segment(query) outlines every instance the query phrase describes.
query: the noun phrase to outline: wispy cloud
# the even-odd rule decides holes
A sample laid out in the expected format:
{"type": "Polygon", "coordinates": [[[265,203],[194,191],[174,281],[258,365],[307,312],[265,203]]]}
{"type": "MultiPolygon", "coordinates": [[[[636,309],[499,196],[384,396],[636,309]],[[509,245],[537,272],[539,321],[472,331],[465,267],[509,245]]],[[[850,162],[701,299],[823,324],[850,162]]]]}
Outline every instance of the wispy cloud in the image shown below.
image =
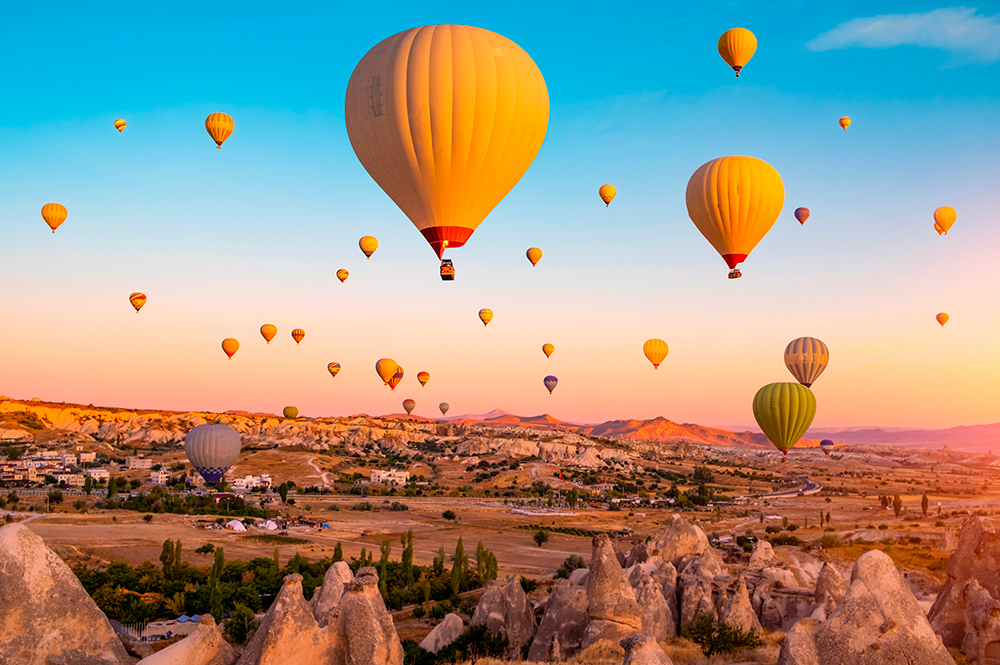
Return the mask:
{"type": "Polygon", "coordinates": [[[986,16],[978,14],[976,8],[957,7],[953,8],[944,8],[922,13],[892,14],[849,20],[818,36],[805,45],[811,51],[822,51],[842,49],[853,47],[874,48],[887,48],[906,45],[942,49],[960,61],[986,63],[994,62],[1000,59],[1000,16],[986,16]]]}

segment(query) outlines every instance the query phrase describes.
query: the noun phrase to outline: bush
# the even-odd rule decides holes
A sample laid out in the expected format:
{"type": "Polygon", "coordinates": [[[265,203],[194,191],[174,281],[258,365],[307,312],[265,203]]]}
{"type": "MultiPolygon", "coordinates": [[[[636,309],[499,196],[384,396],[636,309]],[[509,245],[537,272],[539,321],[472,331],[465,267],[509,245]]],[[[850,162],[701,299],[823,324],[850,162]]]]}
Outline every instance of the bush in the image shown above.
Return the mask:
{"type": "Polygon", "coordinates": [[[422,605],[418,605],[412,610],[412,614],[415,618],[420,619],[425,615],[426,611],[422,605]]]}
{"type": "Polygon", "coordinates": [[[775,534],[780,533],[783,529],[782,527],[774,526],[767,526],[764,531],[769,534],[775,534]]]}
{"type": "Polygon", "coordinates": [[[493,633],[488,631],[485,624],[470,626],[466,631],[450,644],[442,648],[437,654],[439,662],[457,662],[470,661],[474,663],[480,658],[489,657],[505,657],[508,647],[508,639],[499,633],[493,633]]]}
{"type": "Polygon", "coordinates": [[[455,512],[449,509],[442,512],[442,518],[446,520],[453,521],[457,519],[455,512]]]}
{"type": "Polygon", "coordinates": [[[565,559],[561,567],[556,571],[555,578],[569,578],[570,574],[575,570],[583,568],[586,568],[586,564],[582,556],[574,554],[565,559]]]}
{"type": "Polygon", "coordinates": [[[936,523],[935,521],[935,527],[943,527],[945,526],[945,522],[941,521],[937,521],[936,523]]]}
{"type": "Polygon", "coordinates": [[[520,582],[522,588],[526,594],[530,593],[537,589],[537,581],[533,579],[527,578],[521,575],[520,582]]]}
{"type": "Polygon", "coordinates": [[[153,514],[145,514],[142,519],[146,522],[148,523],[152,522],[153,518],[153,514]]]}
{"type": "Polygon", "coordinates": [[[446,601],[442,601],[432,606],[428,614],[429,618],[437,621],[442,619],[452,610],[450,603],[446,601]]]}
{"type": "Polygon", "coordinates": [[[351,510],[358,511],[374,511],[374,506],[371,502],[365,501],[352,505],[351,510]]]}
{"type": "Polygon", "coordinates": [[[822,547],[825,549],[828,549],[836,547],[841,547],[843,544],[841,540],[838,535],[832,534],[824,534],[821,538],[820,542],[822,547]]]}
{"type": "Polygon", "coordinates": [[[781,534],[771,539],[770,541],[772,545],[778,545],[799,546],[804,543],[797,537],[789,534],[781,534]]]}
{"type": "Polygon", "coordinates": [[[332,505],[328,506],[327,510],[336,512],[340,511],[340,507],[336,504],[330,504],[332,505]]]}
{"type": "Polygon", "coordinates": [[[229,615],[225,622],[225,632],[235,644],[240,645],[246,644],[252,636],[257,626],[254,612],[241,603],[237,603],[229,615]]]}
{"type": "Polygon", "coordinates": [[[879,530],[888,530],[889,526],[886,524],[880,524],[878,527],[879,530]]]}
{"type": "Polygon", "coordinates": [[[409,509],[408,505],[397,501],[393,501],[390,505],[388,509],[391,511],[408,511],[409,509]]]}
{"type": "Polygon", "coordinates": [[[543,530],[539,530],[534,533],[533,538],[534,542],[541,548],[549,539],[549,535],[547,531],[543,530]]]}
{"type": "Polygon", "coordinates": [[[742,650],[752,650],[761,647],[761,642],[760,638],[754,631],[746,632],[725,622],[718,622],[709,615],[701,614],[683,632],[683,636],[698,645],[707,658],[715,654],[727,654],[742,650]]]}
{"type": "Polygon", "coordinates": [[[798,525],[793,523],[794,524],[789,524],[787,528],[789,532],[793,532],[799,528],[799,526],[798,525]]]}

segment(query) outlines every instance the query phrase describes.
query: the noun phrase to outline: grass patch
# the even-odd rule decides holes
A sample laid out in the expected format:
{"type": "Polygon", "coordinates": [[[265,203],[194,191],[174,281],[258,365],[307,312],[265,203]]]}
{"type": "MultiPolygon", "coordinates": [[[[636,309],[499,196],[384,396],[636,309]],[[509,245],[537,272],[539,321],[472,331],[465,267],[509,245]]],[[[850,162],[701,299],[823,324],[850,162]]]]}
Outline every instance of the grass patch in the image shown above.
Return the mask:
{"type": "Polygon", "coordinates": [[[939,581],[944,581],[945,573],[951,558],[950,554],[933,549],[927,545],[902,544],[898,543],[893,544],[884,542],[870,543],[855,541],[836,548],[835,553],[847,560],[854,561],[866,552],[877,549],[887,554],[894,562],[898,566],[923,573],[939,581]]]}
{"type": "Polygon", "coordinates": [[[243,535],[240,539],[254,542],[265,543],[280,545],[288,545],[305,544],[310,542],[309,540],[300,538],[270,534],[256,534],[252,535],[243,535]]]}

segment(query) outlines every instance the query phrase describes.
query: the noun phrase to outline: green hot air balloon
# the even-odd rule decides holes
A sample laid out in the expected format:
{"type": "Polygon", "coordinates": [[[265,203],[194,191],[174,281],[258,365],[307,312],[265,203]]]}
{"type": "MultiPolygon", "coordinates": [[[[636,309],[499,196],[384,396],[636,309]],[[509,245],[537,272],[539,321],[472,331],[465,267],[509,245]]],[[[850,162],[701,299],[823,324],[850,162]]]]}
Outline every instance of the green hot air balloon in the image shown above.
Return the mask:
{"type": "Polygon", "coordinates": [[[290,419],[294,419],[298,417],[299,412],[297,407],[291,406],[286,406],[283,410],[284,417],[290,419]]]}
{"type": "Polygon", "coordinates": [[[773,383],[764,386],[756,393],[753,403],[753,412],[760,427],[772,444],[785,455],[802,437],[810,427],[816,412],[816,400],[810,389],[798,383],[773,383]]]}

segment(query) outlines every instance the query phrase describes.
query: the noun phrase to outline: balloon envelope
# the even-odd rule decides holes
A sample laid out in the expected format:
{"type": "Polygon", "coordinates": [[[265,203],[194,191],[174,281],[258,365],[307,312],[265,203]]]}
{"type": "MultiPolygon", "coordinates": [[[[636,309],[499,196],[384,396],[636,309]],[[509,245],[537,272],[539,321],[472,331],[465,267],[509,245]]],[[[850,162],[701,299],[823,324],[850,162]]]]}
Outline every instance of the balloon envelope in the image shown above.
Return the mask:
{"type": "Polygon", "coordinates": [[[551,356],[555,348],[553,344],[547,343],[542,345],[542,350],[547,358],[551,356]]]}
{"type": "Polygon", "coordinates": [[[51,229],[53,233],[68,217],[68,211],[66,207],[58,203],[46,203],[41,210],[41,215],[46,223],[51,229]]]}
{"type": "Polygon", "coordinates": [[[846,131],[849,126],[850,126],[851,122],[851,118],[846,116],[842,116],[838,121],[840,126],[846,131]]]}
{"type": "Polygon", "coordinates": [[[936,315],[936,320],[942,327],[948,322],[950,317],[947,313],[941,312],[936,315]]]}
{"type": "Polygon", "coordinates": [[[359,241],[359,246],[361,250],[365,255],[368,260],[377,249],[379,244],[377,239],[372,236],[364,236],[359,241]]]}
{"type": "Polygon", "coordinates": [[[298,417],[299,412],[297,407],[292,406],[286,406],[283,410],[284,417],[290,419],[294,419],[298,417]]]}
{"type": "Polygon", "coordinates": [[[763,386],[756,394],[753,401],[753,413],[761,429],[774,446],[785,455],[798,442],[808,429],[815,415],[816,407],[816,400],[809,388],[797,383],[774,383],[763,386]]]}
{"type": "Polygon", "coordinates": [[[542,257],[543,253],[541,249],[536,247],[532,247],[527,250],[526,255],[528,259],[531,263],[533,267],[539,262],[542,257]]]}
{"type": "Polygon", "coordinates": [[[616,195],[616,188],[610,184],[604,184],[599,189],[599,195],[602,201],[606,203],[606,207],[609,206],[616,195]]]}
{"type": "Polygon", "coordinates": [[[753,32],[743,28],[734,28],[727,31],[720,36],[717,45],[720,56],[732,67],[738,78],[741,70],[754,55],[757,47],[757,39],[753,32]]]}
{"type": "Polygon", "coordinates": [[[481,309],[479,312],[479,317],[484,324],[486,327],[493,317],[493,312],[489,309],[481,309]]]}
{"type": "Polygon", "coordinates": [[[835,445],[833,441],[828,439],[825,439],[820,442],[820,448],[823,453],[828,456],[830,452],[835,445]]]}
{"type": "Polygon", "coordinates": [[[806,222],[810,215],[809,209],[804,207],[798,207],[794,212],[795,217],[802,225],[806,222]]]}
{"type": "Polygon", "coordinates": [[[393,360],[389,358],[383,358],[378,360],[375,366],[376,371],[379,376],[384,382],[385,385],[388,385],[389,381],[394,375],[398,367],[397,363],[393,360]]]}
{"type": "Polygon", "coordinates": [[[947,234],[957,218],[957,213],[954,208],[947,206],[943,206],[936,209],[934,213],[935,226],[941,229],[939,233],[947,234]]]}
{"type": "Polygon", "coordinates": [[[227,470],[237,461],[241,448],[241,437],[231,426],[223,424],[202,424],[190,430],[185,439],[184,450],[188,460],[209,485],[215,485],[224,475],[227,470]]]}
{"type": "Polygon", "coordinates": [[[336,273],[337,277],[343,284],[349,276],[349,272],[345,269],[339,269],[336,273]]]}
{"type": "Polygon", "coordinates": [[[134,292],[129,296],[129,300],[131,304],[134,308],[137,314],[147,301],[146,295],[140,292],[134,292]]]}
{"type": "Polygon", "coordinates": [[[305,332],[303,329],[295,328],[291,333],[292,338],[294,339],[297,345],[303,340],[305,336],[305,332]]]}
{"type": "Polygon", "coordinates": [[[405,399],[403,402],[403,407],[407,414],[411,414],[414,409],[416,405],[415,401],[411,399],[405,399]]]}
{"type": "Polygon", "coordinates": [[[327,368],[330,374],[334,377],[341,371],[341,367],[340,363],[336,362],[332,362],[328,364],[327,368]]]}
{"type": "Polygon", "coordinates": [[[117,119],[114,123],[114,127],[121,133],[127,125],[126,121],[123,119],[117,119]]]}
{"type": "Polygon", "coordinates": [[[233,133],[235,125],[232,117],[225,113],[217,112],[209,115],[206,119],[205,123],[206,129],[211,137],[217,144],[217,148],[221,149],[222,145],[229,137],[233,133]]]}
{"type": "Polygon", "coordinates": [[[659,366],[669,353],[669,347],[665,341],[657,338],[653,338],[646,341],[643,346],[643,351],[648,360],[653,364],[654,369],[658,369],[659,366]]]}
{"type": "Polygon", "coordinates": [[[554,391],[558,383],[558,378],[552,375],[548,375],[543,379],[543,383],[546,388],[550,394],[554,391]]]}
{"type": "Polygon", "coordinates": [[[396,370],[393,374],[393,376],[387,381],[391,391],[394,391],[395,387],[400,383],[404,375],[404,371],[402,367],[397,365],[396,370]]]}
{"type": "Polygon", "coordinates": [[[430,378],[430,374],[425,371],[421,371],[417,373],[417,378],[420,383],[422,387],[426,385],[430,378]]]}
{"type": "Polygon", "coordinates": [[[450,405],[448,403],[442,402],[439,406],[440,412],[441,410],[442,415],[446,414],[449,409],[450,409],[450,405]]]}
{"type": "Polygon", "coordinates": [[[222,343],[222,348],[229,358],[230,360],[237,351],[238,351],[239,347],[239,343],[236,339],[232,338],[225,338],[222,343]]]}
{"type": "Polygon", "coordinates": [[[799,382],[807,387],[811,386],[827,367],[829,360],[829,350],[825,343],[818,339],[810,337],[802,337],[791,341],[786,347],[784,354],[784,361],[789,371],[799,382]]]}
{"type": "Polygon", "coordinates": [[[261,326],[260,332],[262,336],[265,340],[267,344],[276,336],[277,332],[277,328],[272,324],[265,324],[261,326]]]}

